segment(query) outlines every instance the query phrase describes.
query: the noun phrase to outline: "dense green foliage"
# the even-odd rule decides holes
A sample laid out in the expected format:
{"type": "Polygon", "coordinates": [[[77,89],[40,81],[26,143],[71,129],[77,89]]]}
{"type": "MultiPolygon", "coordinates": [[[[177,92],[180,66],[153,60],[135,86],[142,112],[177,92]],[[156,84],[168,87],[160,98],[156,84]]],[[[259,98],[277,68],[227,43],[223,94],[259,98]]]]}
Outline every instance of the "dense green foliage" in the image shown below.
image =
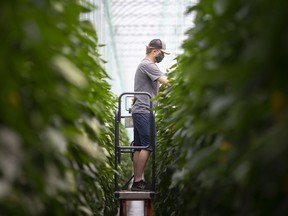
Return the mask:
{"type": "Polygon", "coordinates": [[[102,66],[102,61],[98,53],[96,32],[90,22],[79,19],[81,13],[90,11],[91,6],[81,6],[79,1],[43,0],[21,0],[16,1],[0,1],[0,57],[1,61],[0,66],[1,77],[0,88],[0,215],[114,215],[117,206],[113,196],[113,177],[114,121],[115,99],[110,90],[110,86],[107,82],[108,77],[102,66]]]}
{"type": "Polygon", "coordinates": [[[281,215],[288,214],[288,147],[287,143],[288,137],[288,73],[288,24],[285,17],[287,12],[288,4],[286,0],[267,1],[257,0],[242,0],[238,1],[216,0],[200,0],[198,4],[189,10],[196,12],[195,25],[188,33],[188,39],[183,43],[184,54],[178,57],[179,63],[175,66],[170,78],[172,86],[164,91],[160,98],[161,105],[158,111],[157,176],[158,180],[157,188],[158,194],[155,203],[156,215],[281,215]]]}

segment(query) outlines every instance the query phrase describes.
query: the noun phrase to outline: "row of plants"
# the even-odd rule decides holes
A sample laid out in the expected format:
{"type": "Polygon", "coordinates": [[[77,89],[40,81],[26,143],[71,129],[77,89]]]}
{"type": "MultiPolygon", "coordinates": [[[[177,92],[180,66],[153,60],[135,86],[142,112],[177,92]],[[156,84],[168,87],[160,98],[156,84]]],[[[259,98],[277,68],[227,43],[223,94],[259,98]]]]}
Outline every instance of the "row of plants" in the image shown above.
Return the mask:
{"type": "MultiPolygon", "coordinates": [[[[81,14],[95,9],[88,2],[75,0],[71,1],[51,0],[18,0],[14,1],[0,1],[0,57],[1,61],[0,66],[1,75],[0,88],[0,215],[115,215],[117,211],[117,204],[113,196],[114,124],[115,97],[110,90],[110,86],[107,81],[109,77],[103,68],[103,61],[98,52],[98,43],[96,33],[91,23],[80,19],[81,14]]],[[[121,142],[127,142],[127,138],[123,135],[121,142]]]]}
{"type": "Polygon", "coordinates": [[[288,65],[287,61],[288,53],[288,27],[285,17],[288,2],[284,0],[269,1],[253,0],[228,1],[224,0],[200,0],[197,4],[189,8],[189,13],[194,12],[196,16],[194,21],[195,26],[187,32],[187,38],[183,44],[184,53],[177,58],[178,63],[172,68],[169,77],[172,86],[163,90],[158,99],[160,103],[157,112],[158,137],[157,148],[157,194],[154,207],[156,215],[282,215],[288,214],[288,158],[287,132],[288,124],[288,65]]]}

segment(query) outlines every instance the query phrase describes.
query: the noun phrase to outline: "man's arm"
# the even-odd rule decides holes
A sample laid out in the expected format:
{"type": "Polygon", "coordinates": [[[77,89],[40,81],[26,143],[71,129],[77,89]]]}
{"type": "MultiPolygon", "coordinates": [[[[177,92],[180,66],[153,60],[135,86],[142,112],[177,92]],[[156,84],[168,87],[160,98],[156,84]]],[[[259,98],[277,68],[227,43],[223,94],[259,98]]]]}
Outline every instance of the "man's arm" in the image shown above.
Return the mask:
{"type": "Polygon", "coordinates": [[[164,75],[162,76],[158,79],[159,82],[167,86],[170,86],[169,80],[168,80],[167,76],[164,75]]]}

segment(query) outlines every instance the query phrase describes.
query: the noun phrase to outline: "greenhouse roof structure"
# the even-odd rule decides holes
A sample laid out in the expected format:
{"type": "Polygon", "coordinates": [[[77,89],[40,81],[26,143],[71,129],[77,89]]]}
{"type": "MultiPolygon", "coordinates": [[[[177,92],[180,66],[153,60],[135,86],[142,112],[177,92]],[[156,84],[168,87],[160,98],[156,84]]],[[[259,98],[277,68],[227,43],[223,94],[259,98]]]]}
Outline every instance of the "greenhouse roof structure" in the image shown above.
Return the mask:
{"type": "Polygon", "coordinates": [[[134,79],[134,74],[139,63],[145,56],[145,47],[152,39],[159,38],[165,42],[171,55],[165,57],[158,67],[164,72],[175,63],[174,58],[181,53],[181,45],[185,37],[185,31],[193,26],[193,14],[186,15],[187,8],[195,4],[195,0],[104,0],[95,0],[90,2],[97,5],[97,9],[87,16],[95,25],[100,44],[106,44],[100,51],[107,62],[105,67],[111,78],[112,90],[117,94],[127,91],[133,91],[134,79]]]}

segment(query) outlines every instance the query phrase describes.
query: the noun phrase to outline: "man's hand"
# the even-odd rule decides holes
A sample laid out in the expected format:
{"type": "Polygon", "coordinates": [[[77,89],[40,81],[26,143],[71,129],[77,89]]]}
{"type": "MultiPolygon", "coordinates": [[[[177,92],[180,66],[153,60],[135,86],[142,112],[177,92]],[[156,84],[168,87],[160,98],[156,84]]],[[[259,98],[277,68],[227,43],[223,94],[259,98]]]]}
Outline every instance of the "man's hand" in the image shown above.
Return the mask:
{"type": "Polygon", "coordinates": [[[169,80],[168,80],[167,76],[161,76],[158,80],[159,82],[167,86],[170,86],[169,80]]]}

